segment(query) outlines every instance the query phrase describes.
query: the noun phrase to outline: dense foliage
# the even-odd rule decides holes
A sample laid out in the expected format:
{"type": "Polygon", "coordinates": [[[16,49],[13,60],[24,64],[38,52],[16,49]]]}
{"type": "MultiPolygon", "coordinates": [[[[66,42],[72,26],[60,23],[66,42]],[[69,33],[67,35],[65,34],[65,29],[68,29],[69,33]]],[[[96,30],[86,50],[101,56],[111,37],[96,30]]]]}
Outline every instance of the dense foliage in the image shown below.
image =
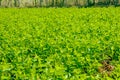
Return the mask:
{"type": "Polygon", "coordinates": [[[29,79],[34,80],[86,80],[96,80],[100,79],[105,80],[120,79],[120,13],[120,8],[84,8],[80,9],[74,8],[56,8],[58,9],[51,8],[45,9],[47,8],[42,8],[38,9],[0,9],[0,80],[10,79],[14,79],[19,80],[17,79],[25,80],[29,79]],[[113,69],[108,76],[107,71],[101,72],[97,69],[102,66],[101,60],[102,61],[109,58],[111,58],[110,65],[115,66],[114,71],[113,69]]]}
{"type": "Polygon", "coordinates": [[[98,6],[109,6],[113,5],[116,6],[120,6],[120,0],[0,0],[0,7],[74,7],[74,6],[79,7],[83,7],[98,6]]]}

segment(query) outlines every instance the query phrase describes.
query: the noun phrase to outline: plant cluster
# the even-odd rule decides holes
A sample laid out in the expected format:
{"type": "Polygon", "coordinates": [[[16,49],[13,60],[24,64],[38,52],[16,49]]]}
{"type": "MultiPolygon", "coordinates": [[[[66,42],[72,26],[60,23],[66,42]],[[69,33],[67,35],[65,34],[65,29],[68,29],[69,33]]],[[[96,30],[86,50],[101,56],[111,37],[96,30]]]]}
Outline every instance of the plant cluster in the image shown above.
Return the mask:
{"type": "Polygon", "coordinates": [[[28,79],[35,80],[100,80],[111,80],[116,79],[116,80],[120,79],[120,23],[120,8],[84,8],[80,9],[74,8],[56,8],[58,9],[51,8],[47,8],[34,9],[36,8],[28,9],[15,9],[0,9],[0,79],[3,80],[7,79],[14,80],[30,80],[28,79]],[[98,69],[102,66],[108,71],[104,73],[104,77],[98,69]],[[110,63],[104,62],[107,64],[104,65],[100,62],[110,58],[110,63]],[[110,70],[105,66],[108,65],[113,67],[109,75],[106,73],[110,70]]]}

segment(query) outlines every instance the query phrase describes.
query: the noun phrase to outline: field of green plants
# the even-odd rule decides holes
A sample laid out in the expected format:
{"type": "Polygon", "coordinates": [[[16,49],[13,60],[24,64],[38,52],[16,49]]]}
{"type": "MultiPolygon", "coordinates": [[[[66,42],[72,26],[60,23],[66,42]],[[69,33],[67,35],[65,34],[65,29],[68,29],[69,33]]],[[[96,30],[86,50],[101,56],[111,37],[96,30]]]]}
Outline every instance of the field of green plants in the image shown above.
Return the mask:
{"type": "Polygon", "coordinates": [[[115,8],[111,7],[109,8],[80,8],[82,9],[74,8],[32,8],[26,9],[28,8],[20,9],[12,8],[6,9],[4,8],[0,9],[0,80],[119,80],[120,78],[120,8],[115,8]],[[106,64],[102,63],[105,62],[106,64]]]}

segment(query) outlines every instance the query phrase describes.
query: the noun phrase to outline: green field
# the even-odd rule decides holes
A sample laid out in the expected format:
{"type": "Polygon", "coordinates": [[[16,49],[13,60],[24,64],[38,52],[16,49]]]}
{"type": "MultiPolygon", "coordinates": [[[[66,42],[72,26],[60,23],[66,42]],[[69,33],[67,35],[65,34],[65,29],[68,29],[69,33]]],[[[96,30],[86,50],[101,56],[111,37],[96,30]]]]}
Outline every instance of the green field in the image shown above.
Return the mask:
{"type": "Polygon", "coordinates": [[[108,8],[80,8],[82,9],[74,8],[36,8],[26,9],[28,8],[20,9],[12,8],[6,9],[4,8],[0,9],[0,80],[120,80],[120,8],[115,8],[112,7],[108,8]],[[109,65],[115,68],[111,70],[109,70],[106,68],[101,71],[98,70],[105,65],[100,62],[109,59],[109,65]]]}

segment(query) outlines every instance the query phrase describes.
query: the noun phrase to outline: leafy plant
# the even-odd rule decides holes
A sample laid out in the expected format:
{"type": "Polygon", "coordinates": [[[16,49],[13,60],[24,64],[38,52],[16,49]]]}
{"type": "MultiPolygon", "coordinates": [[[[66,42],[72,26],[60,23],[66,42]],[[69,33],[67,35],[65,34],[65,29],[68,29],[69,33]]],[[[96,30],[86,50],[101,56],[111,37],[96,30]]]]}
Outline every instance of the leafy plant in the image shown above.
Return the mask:
{"type": "Polygon", "coordinates": [[[120,61],[120,34],[120,21],[119,16],[120,18],[120,12],[119,8],[114,8],[83,8],[79,9],[75,8],[56,8],[58,9],[52,8],[43,8],[37,9],[33,8],[29,9],[26,8],[22,9],[8,8],[10,9],[0,9],[0,75],[1,79],[17,79],[50,80],[76,80],[103,79],[107,80],[112,79],[120,79],[120,71],[119,67],[120,61]],[[101,75],[101,74],[98,70],[99,67],[102,66],[101,62],[107,59],[111,59],[110,64],[106,65],[113,65],[114,67],[109,76],[105,72],[105,76],[101,75]]]}

